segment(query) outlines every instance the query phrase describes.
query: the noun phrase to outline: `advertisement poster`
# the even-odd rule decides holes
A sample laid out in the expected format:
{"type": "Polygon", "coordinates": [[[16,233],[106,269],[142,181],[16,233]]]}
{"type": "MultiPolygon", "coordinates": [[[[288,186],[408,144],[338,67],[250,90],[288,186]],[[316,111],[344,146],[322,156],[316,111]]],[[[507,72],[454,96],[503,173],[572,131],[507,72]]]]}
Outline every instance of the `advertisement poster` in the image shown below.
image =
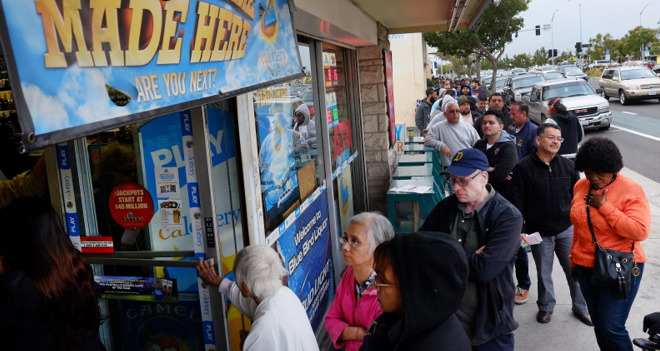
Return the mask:
{"type": "Polygon", "coordinates": [[[141,184],[133,182],[126,182],[118,185],[113,189],[109,196],[109,206],[112,217],[117,224],[126,229],[135,230],[141,229],[148,225],[152,218],[154,210],[154,206],[152,198],[147,190],[141,184]]]}
{"type": "Polygon", "coordinates": [[[109,299],[117,299],[143,301],[156,301],[173,302],[178,299],[178,292],[176,280],[145,277],[130,277],[108,276],[95,276],[96,291],[102,298],[109,299]]]}
{"type": "Polygon", "coordinates": [[[303,74],[287,0],[261,0],[247,1],[225,0],[152,0],[132,1],[50,0],[28,1],[1,1],[0,34],[5,51],[11,80],[22,84],[13,88],[24,134],[25,146],[32,149],[176,110],[199,105],[221,96],[229,96],[303,74]]]}
{"type": "Polygon", "coordinates": [[[179,184],[179,180],[178,173],[176,167],[160,167],[155,170],[156,176],[156,187],[158,191],[157,197],[161,198],[170,197],[180,197],[179,184]]]}
{"type": "Polygon", "coordinates": [[[388,105],[388,109],[389,123],[388,128],[390,147],[396,141],[395,120],[394,97],[393,77],[393,73],[392,52],[388,50],[384,50],[385,79],[386,89],[386,93],[388,105]]]}
{"type": "Polygon", "coordinates": [[[345,167],[341,173],[337,178],[338,192],[337,190],[338,198],[338,212],[340,216],[341,232],[344,233],[348,226],[350,218],[354,215],[352,194],[353,194],[352,186],[351,165],[345,167]]]}
{"type": "Polygon", "coordinates": [[[116,340],[115,349],[128,351],[165,350],[190,351],[205,349],[202,331],[202,324],[199,309],[199,301],[180,301],[172,303],[162,303],[135,301],[119,301],[121,314],[122,336],[116,340]]]}
{"type": "Polygon", "coordinates": [[[334,293],[333,278],[333,270],[329,232],[327,200],[327,191],[315,192],[312,202],[301,211],[294,214],[297,218],[292,222],[288,219],[282,226],[288,226],[282,231],[274,246],[282,258],[288,272],[289,286],[301,300],[310,320],[313,330],[317,330],[321,324],[325,313],[331,302],[334,293]]]}
{"type": "Polygon", "coordinates": [[[300,198],[293,146],[292,120],[294,111],[288,104],[278,103],[270,103],[264,104],[264,100],[255,105],[257,115],[258,131],[260,146],[260,167],[263,197],[266,211],[267,228],[281,221],[283,214],[300,198]]]}

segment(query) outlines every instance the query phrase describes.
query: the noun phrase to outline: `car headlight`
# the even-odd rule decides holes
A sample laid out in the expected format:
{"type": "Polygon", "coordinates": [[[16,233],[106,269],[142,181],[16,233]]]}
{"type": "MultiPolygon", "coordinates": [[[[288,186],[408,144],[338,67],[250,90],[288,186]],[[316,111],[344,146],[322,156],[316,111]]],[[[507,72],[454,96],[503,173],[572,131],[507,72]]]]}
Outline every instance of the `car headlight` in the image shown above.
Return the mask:
{"type": "Polygon", "coordinates": [[[629,84],[628,89],[632,90],[636,90],[640,89],[640,86],[638,85],[630,85],[629,84]]]}
{"type": "Polygon", "coordinates": [[[605,102],[598,105],[598,111],[602,113],[602,112],[606,112],[610,111],[610,108],[609,103],[605,102]]]}

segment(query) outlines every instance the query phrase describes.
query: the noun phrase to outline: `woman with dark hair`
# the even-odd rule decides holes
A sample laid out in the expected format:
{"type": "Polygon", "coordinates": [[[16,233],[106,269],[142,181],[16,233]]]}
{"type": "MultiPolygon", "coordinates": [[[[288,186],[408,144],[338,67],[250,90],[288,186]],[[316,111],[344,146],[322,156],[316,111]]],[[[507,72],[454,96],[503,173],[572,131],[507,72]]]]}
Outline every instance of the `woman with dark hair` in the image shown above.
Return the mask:
{"type": "Polygon", "coordinates": [[[558,125],[562,133],[563,141],[558,154],[569,159],[574,159],[577,151],[579,142],[583,139],[584,131],[582,126],[577,116],[572,111],[568,111],[560,98],[554,98],[549,101],[548,106],[548,111],[550,115],[550,118],[546,119],[544,123],[550,123],[558,125]]]}
{"type": "Polygon", "coordinates": [[[615,143],[608,138],[595,137],[588,140],[580,147],[575,160],[575,170],[584,172],[586,179],[581,179],[575,184],[571,212],[571,219],[574,226],[573,243],[570,256],[573,276],[578,280],[592,320],[597,341],[601,350],[632,351],[632,345],[625,324],[640,284],[646,258],[641,242],[647,238],[651,225],[650,208],[642,187],[629,178],[619,173],[623,166],[622,156],[615,143]],[[592,231],[599,245],[606,249],[627,252],[633,251],[633,259],[639,269],[632,277],[630,290],[626,299],[620,299],[617,291],[594,285],[591,281],[594,264],[596,247],[592,238],[592,231]]]}
{"type": "Polygon", "coordinates": [[[0,236],[0,312],[0,350],[29,350],[78,351],[105,350],[98,338],[98,328],[100,324],[100,314],[95,292],[95,285],[92,270],[85,258],[73,245],[63,227],[59,217],[50,204],[34,198],[22,198],[0,211],[0,226],[3,230],[0,236]]]}
{"type": "Polygon", "coordinates": [[[372,324],[368,330],[360,350],[367,351],[400,350],[438,350],[467,351],[472,349],[468,337],[455,313],[461,305],[468,282],[468,260],[464,250],[457,240],[446,234],[435,232],[420,232],[396,237],[379,245],[374,252],[374,265],[376,277],[373,283],[377,290],[378,301],[383,312],[372,324]]]}

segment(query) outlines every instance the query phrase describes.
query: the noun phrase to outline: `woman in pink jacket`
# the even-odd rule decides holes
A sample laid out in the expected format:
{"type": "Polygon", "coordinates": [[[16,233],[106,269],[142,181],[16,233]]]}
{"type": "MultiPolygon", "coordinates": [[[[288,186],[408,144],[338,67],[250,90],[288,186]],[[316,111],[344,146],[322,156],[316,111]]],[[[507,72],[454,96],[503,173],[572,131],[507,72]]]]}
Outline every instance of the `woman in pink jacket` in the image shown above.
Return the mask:
{"type": "Polygon", "coordinates": [[[379,244],[394,237],[394,230],[387,218],[376,212],[365,212],[352,217],[348,227],[340,240],[342,246],[344,262],[348,267],[344,273],[338,286],[334,300],[325,318],[325,326],[336,348],[344,348],[348,351],[358,351],[366,331],[374,319],[381,314],[376,292],[371,283],[375,277],[373,266],[373,252],[379,244]]]}

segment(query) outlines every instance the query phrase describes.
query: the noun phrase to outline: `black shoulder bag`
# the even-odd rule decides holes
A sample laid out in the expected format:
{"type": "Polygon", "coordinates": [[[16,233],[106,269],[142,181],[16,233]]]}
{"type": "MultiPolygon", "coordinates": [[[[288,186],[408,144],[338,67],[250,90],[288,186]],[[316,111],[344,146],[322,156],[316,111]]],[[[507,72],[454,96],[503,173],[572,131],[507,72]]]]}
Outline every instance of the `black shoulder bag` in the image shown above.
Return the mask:
{"type": "Polygon", "coordinates": [[[623,300],[627,299],[631,286],[632,275],[638,276],[640,272],[639,268],[634,260],[634,249],[635,243],[633,240],[631,252],[622,252],[614,250],[606,249],[599,245],[596,238],[590,216],[590,207],[587,203],[587,215],[589,228],[592,236],[592,240],[596,247],[595,254],[594,268],[591,278],[591,284],[616,291],[618,294],[618,298],[623,300]]]}

